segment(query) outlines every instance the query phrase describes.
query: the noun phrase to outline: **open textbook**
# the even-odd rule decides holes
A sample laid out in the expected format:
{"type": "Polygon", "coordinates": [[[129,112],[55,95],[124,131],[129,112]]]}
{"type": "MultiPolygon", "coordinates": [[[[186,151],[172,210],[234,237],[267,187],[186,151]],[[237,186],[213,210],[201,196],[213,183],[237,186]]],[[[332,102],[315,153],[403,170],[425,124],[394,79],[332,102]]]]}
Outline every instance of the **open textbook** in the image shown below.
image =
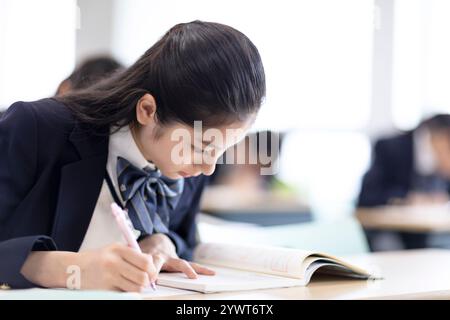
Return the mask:
{"type": "Polygon", "coordinates": [[[373,278],[369,272],[330,255],[308,251],[296,249],[274,247],[248,246],[232,244],[205,243],[198,245],[194,252],[194,261],[210,267],[216,271],[216,276],[205,276],[201,275],[196,279],[188,279],[183,273],[161,273],[158,278],[157,283],[162,286],[191,290],[205,293],[214,292],[262,289],[286,287],[303,286],[308,284],[313,274],[317,273],[363,279],[373,278]]]}

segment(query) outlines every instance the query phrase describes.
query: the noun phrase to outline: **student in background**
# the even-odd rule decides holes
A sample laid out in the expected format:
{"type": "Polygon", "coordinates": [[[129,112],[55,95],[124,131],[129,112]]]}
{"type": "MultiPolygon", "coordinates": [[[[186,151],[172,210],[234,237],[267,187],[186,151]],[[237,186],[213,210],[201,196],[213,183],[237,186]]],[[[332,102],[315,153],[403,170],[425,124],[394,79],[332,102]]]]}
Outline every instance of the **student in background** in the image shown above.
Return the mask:
{"type": "Polygon", "coordinates": [[[212,211],[216,208],[226,208],[231,210],[264,206],[276,206],[277,202],[282,203],[285,208],[288,204],[298,205],[296,190],[276,177],[277,170],[284,134],[271,131],[260,131],[247,135],[241,142],[225,152],[215,171],[210,177],[208,187],[203,198],[202,209],[212,211]],[[230,203],[229,199],[234,199],[230,203]]]}
{"type": "Polygon", "coordinates": [[[443,203],[447,201],[450,188],[450,114],[440,114],[423,121],[416,129],[389,138],[381,139],[375,143],[372,163],[368,171],[364,176],[358,202],[358,207],[371,207],[390,204],[414,204],[443,203]]]}
{"type": "Polygon", "coordinates": [[[0,120],[0,151],[4,156],[0,158],[0,282],[14,288],[38,286],[47,287],[67,287],[68,272],[78,272],[80,288],[139,291],[157,278],[159,271],[179,271],[194,279],[199,274],[213,275],[213,270],[189,262],[195,243],[195,220],[206,176],[213,172],[218,158],[247,132],[254,121],[265,95],[265,74],[258,50],[244,34],[228,26],[216,23],[195,21],[174,26],[129,68],[95,85],[57,97],[31,102],[15,102],[0,120]],[[126,208],[143,253],[139,253],[126,245],[110,211],[112,201],[126,208]],[[194,131],[195,121],[201,121],[203,128],[214,128],[226,138],[214,145],[200,132],[194,131]],[[182,159],[174,158],[173,150],[182,145],[182,159]],[[225,135],[231,128],[242,133],[230,139],[225,135]],[[191,160],[206,155],[208,161],[195,162],[191,160]],[[182,139],[174,139],[174,133],[183,133],[182,139]]]}
{"type": "Polygon", "coordinates": [[[267,191],[275,178],[275,174],[262,174],[261,171],[264,167],[268,167],[278,161],[281,144],[282,134],[270,131],[259,131],[248,135],[237,145],[232,150],[234,156],[232,160],[228,159],[231,150],[228,150],[223,156],[221,163],[217,164],[215,172],[210,176],[210,185],[216,184],[245,189],[250,191],[255,190],[262,190],[267,191]],[[243,152],[242,163],[238,163],[238,152],[243,152]],[[269,159],[268,163],[264,164],[263,157],[269,159]],[[277,141],[276,146],[272,146],[272,141],[277,141]],[[255,160],[250,162],[250,158],[255,160]],[[274,150],[276,148],[279,150],[274,150]],[[225,162],[230,161],[230,163],[225,162]]]}
{"type": "MultiPolygon", "coordinates": [[[[99,56],[95,57],[91,57],[80,64],[72,73],[72,74],[60,83],[54,96],[60,96],[69,93],[70,91],[82,89],[86,88],[112,75],[116,72],[122,71],[124,68],[119,62],[112,58],[107,56],[99,56]]],[[[0,118],[4,112],[0,110],[0,118]]]]}
{"type": "MultiPolygon", "coordinates": [[[[377,141],[374,146],[372,163],[368,171],[363,178],[362,185],[358,200],[358,207],[373,207],[385,205],[416,205],[443,204],[449,201],[450,181],[450,114],[438,114],[422,122],[413,130],[377,141]]],[[[427,247],[427,236],[424,234],[399,233],[405,249],[427,247]]],[[[381,232],[368,232],[369,242],[373,243],[375,238],[380,236],[381,232]]]]}
{"type": "Polygon", "coordinates": [[[98,56],[96,57],[91,57],[80,64],[72,73],[69,77],[62,81],[57,90],[56,96],[60,96],[74,90],[84,89],[113,74],[124,69],[124,68],[119,62],[112,58],[107,56],[98,56]]]}

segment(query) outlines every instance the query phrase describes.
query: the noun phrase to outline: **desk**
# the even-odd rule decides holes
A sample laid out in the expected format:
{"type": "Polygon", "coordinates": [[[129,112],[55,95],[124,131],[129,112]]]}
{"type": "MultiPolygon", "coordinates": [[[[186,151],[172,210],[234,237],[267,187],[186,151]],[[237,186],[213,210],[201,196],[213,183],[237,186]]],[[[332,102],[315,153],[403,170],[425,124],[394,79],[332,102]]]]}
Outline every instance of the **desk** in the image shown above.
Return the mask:
{"type": "Polygon", "coordinates": [[[370,209],[358,209],[355,215],[365,229],[370,229],[413,232],[418,233],[441,233],[450,232],[450,208],[442,206],[422,206],[412,207],[390,206],[370,209]]]}
{"type": "Polygon", "coordinates": [[[236,292],[224,293],[183,295],[171,297],[171,299],[250,299],[381,299],[450,299],[450,250],[425,249],[418,250],[391,252],[383,252],[345,257],[345,259],[356,264],[377,267],[384,277],[384,280],[335,280],[331,281],[313,280],[307,287],[300,287],[236,292]]]}
{"type": "Polygon", "coordinates": [[[202,198],[201,207],[201,211],[218,218],[230,221],[249,223],[265,226],[282,225],[308,222],[312,221],[312,216],[310,208],[295,198],[289,197],[284,197],[271,192],[262,192],[254,193],[237,190],[228,187],[214,186],[206,189],[202,198]]]}

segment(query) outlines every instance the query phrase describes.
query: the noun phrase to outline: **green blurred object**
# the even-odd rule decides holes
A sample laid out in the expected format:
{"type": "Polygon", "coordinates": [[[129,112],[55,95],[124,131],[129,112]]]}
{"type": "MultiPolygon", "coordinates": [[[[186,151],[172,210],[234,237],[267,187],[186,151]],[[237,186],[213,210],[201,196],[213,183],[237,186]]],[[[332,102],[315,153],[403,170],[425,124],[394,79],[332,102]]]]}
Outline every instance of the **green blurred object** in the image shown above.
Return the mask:
{"type": "Polygon", "coordinates": [[[315,222],[295,224],[278,226],[264,227],[264,236],[259,240],[261,244],[286,247],[316,251],[322,252],[334,255],[346,255],[359,254],[369,252],[368,243],[362,228],[358,221],[352,217],[330,222],[315,222]]]}
{"type": "Polygon", "coordinates": [[[295,187],[281,180],[274,176],[270,183],[270,187],[271,191],[277,194],[287,196],[294,196],[298,193],[295,187]]]}
{"type": "Polygon", "coordinates": [[[273,246],[294,248],[321,252],[339,256],[346,255],[360,254],[369,252],[369,246],[364,232],[359,222],[352,216],[347,217],[331,221],[315,221],[281,225],[263,226],[247,223],[237,222],[233,222],[204,214],[200,214],[198,220],[199,241],[204,242],[215,242],[273,246]]]}

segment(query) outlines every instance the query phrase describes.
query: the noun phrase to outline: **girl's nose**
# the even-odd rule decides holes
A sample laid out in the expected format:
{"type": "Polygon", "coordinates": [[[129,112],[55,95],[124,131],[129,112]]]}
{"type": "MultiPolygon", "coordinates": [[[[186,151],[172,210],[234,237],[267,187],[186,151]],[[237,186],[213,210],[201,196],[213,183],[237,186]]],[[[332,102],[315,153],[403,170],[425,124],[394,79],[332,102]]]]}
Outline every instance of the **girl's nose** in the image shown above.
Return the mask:
{"type": "Polygon", "coordinates": [[[202,167],[202,172],[203,174],[208,176],[212,174],[213,173],[215,169],[216,163],[212,164],[204,164],[202,167]]]}

